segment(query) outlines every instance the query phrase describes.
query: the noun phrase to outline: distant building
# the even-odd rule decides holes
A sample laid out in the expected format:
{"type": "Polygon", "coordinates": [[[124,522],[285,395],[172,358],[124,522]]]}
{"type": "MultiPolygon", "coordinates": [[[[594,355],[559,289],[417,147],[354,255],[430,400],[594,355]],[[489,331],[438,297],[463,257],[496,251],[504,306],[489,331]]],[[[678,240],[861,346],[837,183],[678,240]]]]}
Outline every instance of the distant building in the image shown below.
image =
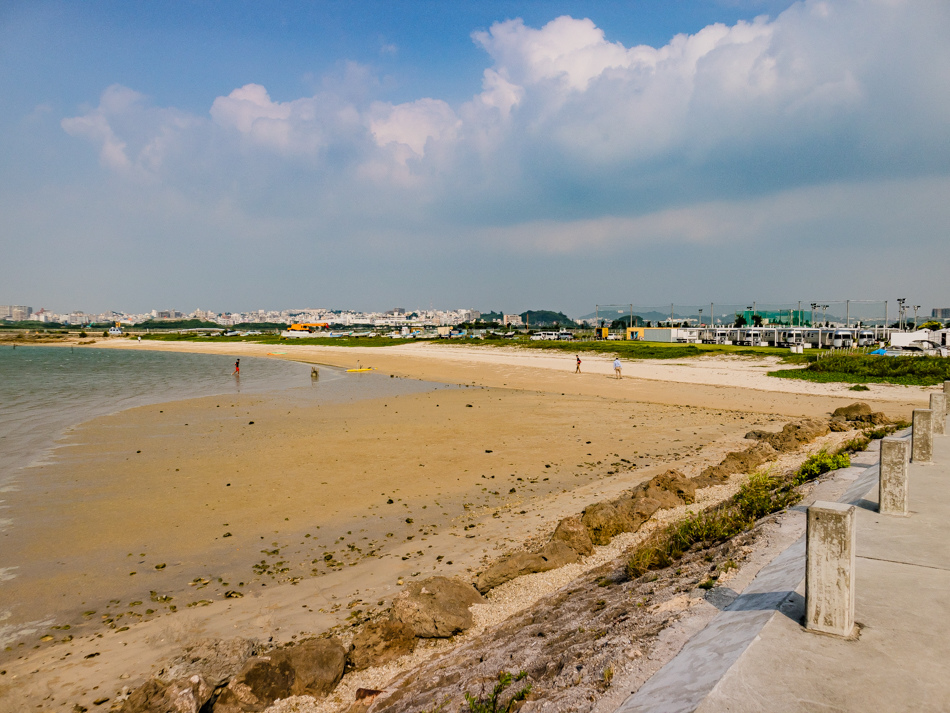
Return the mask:
{"type": "Polygon", "coordinates": [[[0,320],[24,321],[29,320],[33,312],[32,308],[28,306],[18,305],[0,305],[0,320]]]}
{"type": "Polygon", "coordinates": [[[520,315],[516,314],[503,314],[503,324],[506,326],[523,326],[523,321],[520,315]]]}
{"type": "Polygon", "coordinates": [[[937,319],[944,319],[942,320],[950,319],[950,308],[934,308],[932,311],[932,318],[937,319]]]}

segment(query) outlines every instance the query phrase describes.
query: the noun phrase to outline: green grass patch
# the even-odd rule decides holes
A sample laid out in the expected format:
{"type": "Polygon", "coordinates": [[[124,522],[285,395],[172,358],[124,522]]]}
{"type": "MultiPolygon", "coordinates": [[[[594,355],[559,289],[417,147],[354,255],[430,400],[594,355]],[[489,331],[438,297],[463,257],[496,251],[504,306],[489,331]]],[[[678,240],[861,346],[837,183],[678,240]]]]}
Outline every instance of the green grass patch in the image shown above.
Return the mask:
{"type": "Polygon", "coordinates": [[[781,378],[795,378],[821,383],[884,383],[927,386],[939,384],[950,378],[950,359],[926,356],[900,356],[894,357],[859,355],[839,355],[835,354],[813,361],[804,369],[788,369],[772,371],[769,375],[781,378]]]}
{"type": "Polygon", "coordinates": [[[794,484],[799,485],[814,479],[825,473],[850,466],[850,456],[848,452],[841,450],[833,454],[823,449],[808,458],[799,468],[793,477],[794,484]]]}
{"type": "Polygon", "coordinates": [[[533,341],[525,339],[511,340],[472,341],[448,340],[439,343],[470,345],[474,344],[489,347],[513,347],[571,353],[589,352],[611,354],[630,359],[673,359],[722,354],[753,357],[774,356],[786,357],[790,355],[787,349],[764,347],[746,347],[734,345],[712,345],[610,340],[568,341],[555,341],[551,340],[533,341]]]}

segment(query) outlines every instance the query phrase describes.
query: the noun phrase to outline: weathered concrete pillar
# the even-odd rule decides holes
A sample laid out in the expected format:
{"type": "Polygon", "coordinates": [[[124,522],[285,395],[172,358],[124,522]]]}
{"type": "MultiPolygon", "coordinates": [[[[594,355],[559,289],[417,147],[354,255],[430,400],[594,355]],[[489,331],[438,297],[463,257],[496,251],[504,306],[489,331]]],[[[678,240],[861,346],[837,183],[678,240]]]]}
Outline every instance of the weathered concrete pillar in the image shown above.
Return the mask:
{"type": "Polygon", "coordinates": [[[854,630],[855,534],[855,506],[840,503],[819,501],[807,509],[806,552],[806,628],[813,631],[844,637],[851,636],[854,630]]]}
{"type": "Polygon", "coordinates": [[[914,409],[912,420],[912,451],[911,460],[915,463],[932,463],[933,428],[933,412],[928,409],[914,409]]]}
{"type": "Polygon", "coordinates": [[[932,430],[934,435],[945,435],[946,431],[947,394],[943,393],[935,393],[930,395],[930,409],[933,413],[932,418],[932,430]]]}
{"type": "Polygon", "coordinates": [[[882,438],[880,458],[879,501],[879,512],[883,514],[908,515],[908,441],[904,438],[882,438]]]}

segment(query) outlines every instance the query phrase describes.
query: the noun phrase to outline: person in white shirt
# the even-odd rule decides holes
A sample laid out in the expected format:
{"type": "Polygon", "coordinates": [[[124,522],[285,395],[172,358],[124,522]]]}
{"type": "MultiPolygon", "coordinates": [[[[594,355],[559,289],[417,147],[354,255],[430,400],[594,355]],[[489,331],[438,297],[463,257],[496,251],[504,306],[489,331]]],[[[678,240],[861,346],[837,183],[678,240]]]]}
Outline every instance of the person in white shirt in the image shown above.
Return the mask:
{"type": "Polygon", "coordinates": [[[613,364],[615,375],[617,379],[622,379],[621,370],[621,363],[619,357],[614,360],[613,364]]]}

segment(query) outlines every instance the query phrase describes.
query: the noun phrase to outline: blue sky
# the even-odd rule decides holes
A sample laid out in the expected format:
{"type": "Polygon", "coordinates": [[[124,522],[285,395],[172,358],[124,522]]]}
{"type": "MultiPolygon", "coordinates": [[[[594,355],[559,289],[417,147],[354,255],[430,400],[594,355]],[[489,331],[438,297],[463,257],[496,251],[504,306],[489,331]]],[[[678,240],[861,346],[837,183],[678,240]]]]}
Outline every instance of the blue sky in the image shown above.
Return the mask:
{"type": "Polygon", "coordinates": [[[585,314],[597,303],[775,302],[905,298],[929,306],[950,306],[950,296],[936,266],[950,264],[950,144],[945,137],[950,113],[950,4],[937,0],[546,2],[39,2],[0,3],[0,301],[55,309],[235,309],[320,306],[378,309],[435,305],[515,310],[549,308],[585,314]]]}

